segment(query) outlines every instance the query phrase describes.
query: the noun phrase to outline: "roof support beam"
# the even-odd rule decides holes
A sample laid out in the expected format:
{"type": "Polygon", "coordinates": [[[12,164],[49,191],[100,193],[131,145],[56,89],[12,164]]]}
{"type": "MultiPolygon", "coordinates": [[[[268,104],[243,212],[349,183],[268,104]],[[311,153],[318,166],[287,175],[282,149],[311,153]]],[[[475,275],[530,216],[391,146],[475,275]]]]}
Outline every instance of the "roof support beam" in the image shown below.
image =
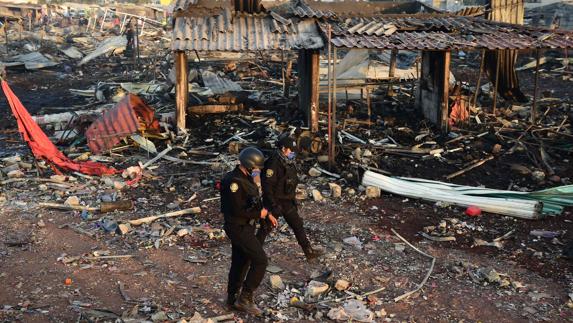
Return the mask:
{"type": "Polygon", "coordinates": [[[185,133],[186,129],[186,110],[188,103],[188,63],[187,56],[185,51],[176,51],[175,54],[176,83],[176,114],[177,134],[185,133]]]}
{"type": "Polygon", "coordinates": [[[307,118],[310,131],[313,133],[317,132],[319,128],[319,51],[317,50],[299,50],[298,63],[298,74],[300,75],[299,86],[299,107],[305,114],[307,118]]]}
{"type": "Polygon", "coordinates": [[[450,51],[422,51],[422,69],[420,81],[420,94],[417,98],[418,107],[426,118],[436,125],[444,132],[448,132],[449,100],[450,53],[450,51]]]}

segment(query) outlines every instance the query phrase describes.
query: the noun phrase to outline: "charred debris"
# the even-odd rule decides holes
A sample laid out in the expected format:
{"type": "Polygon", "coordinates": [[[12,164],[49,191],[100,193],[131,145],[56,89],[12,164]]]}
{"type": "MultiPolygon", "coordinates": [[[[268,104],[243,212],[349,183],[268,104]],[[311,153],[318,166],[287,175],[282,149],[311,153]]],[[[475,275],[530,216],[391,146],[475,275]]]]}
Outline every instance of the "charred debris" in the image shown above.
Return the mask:
{"type": "MultiPolygon", "coordinates": [[[[333,269],[336,257],[352,257],[353,251],[366,254],[361,261],[373,262],[377,252],[372,244],[381,243],[391,247],[389,265],[394,265],[407,249],[418,259],[421,272],[413,282],[388,284],[388,278],[376,276],[375,286],[353,282],[349,272],[315,271],[308,281],[283,281],[280,267],[270,273],[268,297],[275,304],[268,316],[279,321],[305,318],[360,321],[393,320],[382,307],[424,294],[439,257],[426,250],[435,244],[454,244],[498,250],[519,243],[523,222],[535,221],[537,229],[524,234],[553,241],[546,253],[528,247],[526,252],[546,261],[555,261],[571,239],[570,224],[567,230],[544,229],[544,221],[569,221],[573,195],[572,72],[569,67],[573,33],[565,30],[524,26],[522,20],[501,21],[504,10],[524,10],[520,6],[492,6],[489,11],[442,12],[419,3],[362,3],[352,10],[340,3],[312,5],[304,1],[287,1],[272,5],[253,1],[174,1],[164,23],[155,11],[133,13],[105,7],[95,14],[71,18],[55,6],[50,8],[46,21],[8,14],[4,26],[5,42],[0,45],[5,99],[2,124],[0,184],[4,212],[33,212],[70,218],[57,226],[107,245],[107,249],[72,255],[61,253],[57,265],[87,270],[115,266],[136,256],[133,251],[185,246],[185,262],[197,266],[225,261],[224,236],[217,214],[219,178],[236,164],[238,151],[253,144],[270,154],[277,136],[288,131],[298,142],[301,180],[297,198],[316,213],[328,205],[349,206],[379,212],[375,202],[397,197],[404,206],[447,213],[431,225],[420,225],[407,238],[388,225],[383,232],[362,228],[323,236],[329,257],[322,264],[333,269]]],[[[134,306],[122,313],[101,310],[80,301],[70,304],[82,320],[130,318],[195,322],[232,320],[236,317],[203,304],[204,313],[183,313],[160,306],[156,300],[130,298],[122,283],[117,286],[125,303],[134,306]]],[[[536,293],[516,280],[487,266],[453,262],[447,264],[448,277],[465,277],[479,286],[492,285],[511,294],[536,293]]],[[[35,242],[33,234],[8,236],[3,242],[7,248],[22,248],[35,242]]],[[[5,315],[40,310],[20,304],[0,309],[5,315]]],[[[46,227],[47,216],[37,216],[35,229],[46,227]]],[[[311,225],[315,235],[324,234],[317,223],[311,225]]],[[[533,314],[548,315],[550,309],[536,309],[533,314]]]]}

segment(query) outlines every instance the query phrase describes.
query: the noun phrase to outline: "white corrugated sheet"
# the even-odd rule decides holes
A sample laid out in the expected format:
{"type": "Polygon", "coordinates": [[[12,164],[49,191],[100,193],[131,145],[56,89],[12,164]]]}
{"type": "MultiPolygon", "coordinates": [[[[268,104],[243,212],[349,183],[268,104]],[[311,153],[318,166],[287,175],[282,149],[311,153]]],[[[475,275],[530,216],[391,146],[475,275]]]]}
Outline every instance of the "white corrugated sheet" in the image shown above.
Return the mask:
{"type": "Polygon", "coordinates": [[[324,43],[313,20],[306,20],[295,23],[291,22],[285,23],[275,19],[271,15],[261,14],[247,14],[233,13],[226,9],[221,15],[206,17],[177,17],[174,28],[172,50],[224,51],[239,51],[285,49],[318,49],[323,47],[324,43]]]}

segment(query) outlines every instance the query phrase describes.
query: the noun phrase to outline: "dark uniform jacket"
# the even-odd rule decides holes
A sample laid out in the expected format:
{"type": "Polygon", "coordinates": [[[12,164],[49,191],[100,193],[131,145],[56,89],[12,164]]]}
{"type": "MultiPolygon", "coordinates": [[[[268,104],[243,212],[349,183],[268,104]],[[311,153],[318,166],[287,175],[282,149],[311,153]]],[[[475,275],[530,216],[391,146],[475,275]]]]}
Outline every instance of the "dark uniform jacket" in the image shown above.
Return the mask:
{"type": "Polygon", "coordinates": [[[265,166],[261,175],[261,181],[263,193],[263,206],[272,213],[278,215],[283,212],[282,207],[288,200],[291,203],[295,201],[296,192],[296,188],[298,184],[298,179],[297,170],[294,162],[290,162],[284,157],[280,155],[281,151],[277,151],[265,162],[265,166]]]}
{"type": "Polygon", "coordinates": [[[238,165],[234,170],[226,174],[221,182],[221,211],[224,215],[225,223],[246,224],[254,224],[254,220],[259,218],[262,207],[258,187],[254,182],[252,177],[243,173],[238,165]]]}

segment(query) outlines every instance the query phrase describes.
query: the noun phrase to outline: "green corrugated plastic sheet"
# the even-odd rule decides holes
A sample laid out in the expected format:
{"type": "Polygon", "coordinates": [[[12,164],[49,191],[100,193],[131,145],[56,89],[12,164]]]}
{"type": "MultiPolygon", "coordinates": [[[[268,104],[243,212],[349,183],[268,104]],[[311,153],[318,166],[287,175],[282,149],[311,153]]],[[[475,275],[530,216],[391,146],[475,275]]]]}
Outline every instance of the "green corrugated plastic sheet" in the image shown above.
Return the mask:
{"type": "Polygon", "coordinates": [[[562,186],[539,191],[523,193],[524,192],[512,192],[508,191],[503,193],[500,192],[480,194],[475,194],[477,195],[495,197],[526,199],[539,201],[543,203],[542,213],[545,215],[560,215],[563,211],[564,207],[573,206],[573,185],[565,185],[567,186],[562,186]]]}
{"type": "Polygon", "coordinates": [[[415,178],[408,178],[398,177],[400,179],[418,183],[425,186],[443,190],[450,190],[457,193],[472,196],[494,197],[518,199],[533,200],[543,203],[542,214],[546,216],[560,215],[563,211],[564,207],[573,206],[573,185],[568,185],[532,192],[523,192],[500,190],[477,187],[463,186],[455,184],[415,178]]]}

